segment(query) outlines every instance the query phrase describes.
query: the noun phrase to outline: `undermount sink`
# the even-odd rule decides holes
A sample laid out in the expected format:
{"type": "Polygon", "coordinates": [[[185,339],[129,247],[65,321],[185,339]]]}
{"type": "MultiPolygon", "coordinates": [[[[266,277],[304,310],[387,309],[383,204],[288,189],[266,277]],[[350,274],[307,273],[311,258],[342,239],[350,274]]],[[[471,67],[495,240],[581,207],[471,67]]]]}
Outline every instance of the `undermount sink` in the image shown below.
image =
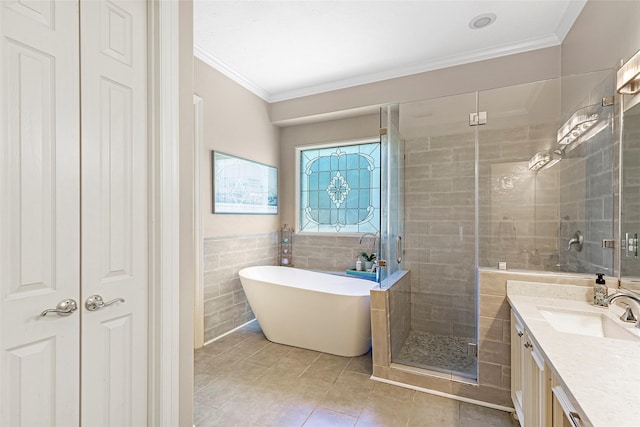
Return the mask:
{"type": "Polygon", "coordinates": [[[567,310],[556,308],[542,307],[538,307],[538,310],[554,329],[561,332],[598,337],[603,337],[627,340],[638,340],[640,338],[623,327],[617,324],[607,316],[601,313],[597,313],[581,311],[567,310]]]}

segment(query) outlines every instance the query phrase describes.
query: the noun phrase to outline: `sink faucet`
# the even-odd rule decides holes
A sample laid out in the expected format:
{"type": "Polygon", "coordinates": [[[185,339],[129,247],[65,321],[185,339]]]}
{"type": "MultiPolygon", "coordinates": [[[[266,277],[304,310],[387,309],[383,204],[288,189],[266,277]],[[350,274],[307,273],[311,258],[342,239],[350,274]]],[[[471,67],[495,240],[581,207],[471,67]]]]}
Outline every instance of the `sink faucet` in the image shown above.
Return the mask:
{"type": "MultiPolygon", "coordinates": [[[[607,304],[610,304],[619,298],[625,298],[625,297],[632,300],[636,302],[639,307],[640,307],[640,296],[634,294],[622,292],[617,292],[605,298],[604,302],[607,304]]],[[[640,329],[640,320],[638,320],[635,325],[635,327],[640,329]]]]}

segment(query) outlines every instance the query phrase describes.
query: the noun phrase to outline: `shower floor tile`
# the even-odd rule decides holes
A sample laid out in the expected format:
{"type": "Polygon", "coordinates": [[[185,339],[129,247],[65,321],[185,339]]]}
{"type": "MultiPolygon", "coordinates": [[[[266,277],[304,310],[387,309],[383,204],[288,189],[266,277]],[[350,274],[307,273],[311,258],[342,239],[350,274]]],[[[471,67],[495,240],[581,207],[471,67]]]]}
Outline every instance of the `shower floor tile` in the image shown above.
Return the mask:
{"type": "Polygon", "coordinates": [[[467,344],[475,341],[470,338],[448,336],[427,332],[411,331],[398,354],[393,356],[393,362],[410,366],[450,373],[469,378],[476,378],[476,358],[467,354],[467,344]]]}

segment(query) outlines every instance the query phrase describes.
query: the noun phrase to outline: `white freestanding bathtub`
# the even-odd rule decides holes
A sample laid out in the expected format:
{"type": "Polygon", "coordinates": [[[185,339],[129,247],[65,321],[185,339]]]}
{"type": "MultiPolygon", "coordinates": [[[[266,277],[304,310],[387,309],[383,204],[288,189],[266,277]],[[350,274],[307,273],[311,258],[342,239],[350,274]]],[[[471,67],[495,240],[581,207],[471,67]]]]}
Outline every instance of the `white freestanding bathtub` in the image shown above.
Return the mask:
{"type": "Polygon", "coordinates": [[[243,288],[249,303],[267,339],[279,343],[347,357],[362,355],[369,350],[371,341],[370,302],[370,289],[377,283],[366,280],[280,266],[257,266],[241,269],[239,274],[243,288]]]}

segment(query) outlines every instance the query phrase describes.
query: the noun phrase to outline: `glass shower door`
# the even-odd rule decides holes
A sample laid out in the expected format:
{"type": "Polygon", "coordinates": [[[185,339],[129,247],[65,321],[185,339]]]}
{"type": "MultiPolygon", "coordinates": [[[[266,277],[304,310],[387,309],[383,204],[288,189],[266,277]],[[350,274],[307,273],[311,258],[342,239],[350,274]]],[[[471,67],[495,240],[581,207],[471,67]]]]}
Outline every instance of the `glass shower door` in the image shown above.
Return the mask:
{"type": "Polygon", "coordinates": [[[387,279],[401,268],[403,257],[404,209],[404,141],[398,129],[400,108],[396,105],[381,108],[381,212],[381,226],[380,259],[385,260],[387,264],[386,268],[380,269],[380,282],[382,288],[386,288],[387,279]]]}
{"type": "Polygon", "coordinates": [[[411,303],[406,309],[410,311],[410,330],[406,339],[392,339],[392,362],[476,379],[476,358],[472,353],[477,339],[476,231],[475,184],[476,160],[476,127],[470,126],[469,115],[476,112],[476,93],[460,95],[400,105],[400,131],[405,140],[405,230],[407,235],[405,257],[402,268],[411,271],[411,303]]]}

